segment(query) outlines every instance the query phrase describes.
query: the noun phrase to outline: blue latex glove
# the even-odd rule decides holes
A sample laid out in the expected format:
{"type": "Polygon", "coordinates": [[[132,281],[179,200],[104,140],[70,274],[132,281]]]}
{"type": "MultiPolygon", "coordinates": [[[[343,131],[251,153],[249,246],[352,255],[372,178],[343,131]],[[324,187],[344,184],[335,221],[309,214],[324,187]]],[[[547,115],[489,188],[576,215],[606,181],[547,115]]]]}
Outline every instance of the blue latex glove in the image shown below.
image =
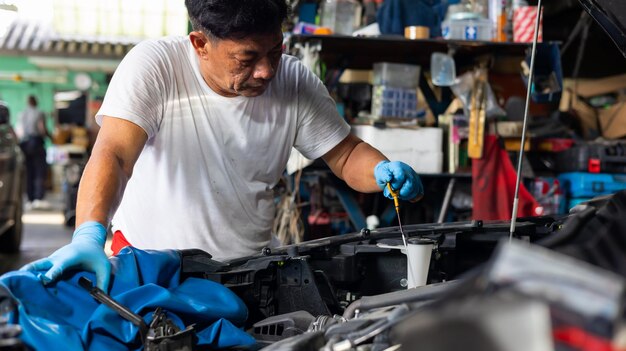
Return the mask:
{"type": "Polygon", "coordinates": [[[71,243],[59,249],[49,256],[26,265],[20,270],[37,271],[46,271],[45,273],[38,276],[45,285],[56,280],[65,271],[72,269],[86,270],[95,273],[97,278],[97,286],[106,292],[109,285],[111,266],[104,251],[104,247],[106,239],[106,228],[100,223],[93,221],[82,223],[74,232],[71,243]]]}
{"type": "Polygon", "coordinates": [[[390,199],[394,198],[387,187],[387,183],[390,183],[392,188],[398,192],[398,196],[400,200],[417,201],[423,196],[423,187],[420,179],[416,172],[408,165],[399,161],[382,161],[377,164],[374,170],[374,174],[377,184],[383,191],[385,196],[390,199]]]}

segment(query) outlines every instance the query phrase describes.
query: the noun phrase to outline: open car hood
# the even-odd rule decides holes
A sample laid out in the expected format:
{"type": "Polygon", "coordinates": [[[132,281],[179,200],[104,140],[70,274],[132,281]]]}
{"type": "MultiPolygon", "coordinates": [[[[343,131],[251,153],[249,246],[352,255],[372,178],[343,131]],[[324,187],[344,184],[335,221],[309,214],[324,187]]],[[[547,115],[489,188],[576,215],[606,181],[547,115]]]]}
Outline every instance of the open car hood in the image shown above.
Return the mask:
{"type": "Polygon", "coordinates": [[[615,43],[622,54],[626,57],[626,1],[616,0],[579,0],[582,5],[589,14],[607,33],[615,43]]]}

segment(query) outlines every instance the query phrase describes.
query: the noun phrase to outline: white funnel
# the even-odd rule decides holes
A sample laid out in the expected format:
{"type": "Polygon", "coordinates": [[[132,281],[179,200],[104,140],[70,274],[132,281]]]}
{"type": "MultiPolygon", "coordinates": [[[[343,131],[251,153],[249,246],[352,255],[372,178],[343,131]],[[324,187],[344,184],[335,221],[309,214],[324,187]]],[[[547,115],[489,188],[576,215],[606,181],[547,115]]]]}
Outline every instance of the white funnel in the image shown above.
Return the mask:
{"type": "Polygon", "coordinates": [[[407,256],[407,279],[408,283],[407,288],[412,288],[426,285],[432,252],[435,243],[433,240],[425,238],[411,238],[407,240],[407,244],[408,254],[403,245],[396,245],[377,244],[378,247],[384,248],[397,249],[407,256]]]}

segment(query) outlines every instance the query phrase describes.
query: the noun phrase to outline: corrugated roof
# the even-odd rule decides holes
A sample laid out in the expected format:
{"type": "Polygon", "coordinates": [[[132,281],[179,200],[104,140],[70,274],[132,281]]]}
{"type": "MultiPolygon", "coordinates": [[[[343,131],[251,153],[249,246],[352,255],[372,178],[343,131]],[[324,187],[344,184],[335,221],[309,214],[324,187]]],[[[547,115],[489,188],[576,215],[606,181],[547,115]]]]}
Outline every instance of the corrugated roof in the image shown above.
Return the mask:
{"type": "Polygon", "coordinates": [[[121,59],[140,40],[116,37],[74,36],[58,35],[50,25],[20,20],[16,20],[9,26],[5,36],[0,38],[0,54],[35,56],[54,56],[105,59],[121,59]]]}

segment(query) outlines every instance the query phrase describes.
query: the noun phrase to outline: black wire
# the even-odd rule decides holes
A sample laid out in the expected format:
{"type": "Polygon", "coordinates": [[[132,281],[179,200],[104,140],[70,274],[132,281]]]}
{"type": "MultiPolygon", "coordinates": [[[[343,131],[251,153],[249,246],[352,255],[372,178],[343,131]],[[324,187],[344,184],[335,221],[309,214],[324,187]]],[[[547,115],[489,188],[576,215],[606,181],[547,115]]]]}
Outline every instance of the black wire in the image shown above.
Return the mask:
{"type": "MultiPolygon", "coordinates": [[[[591,17],[586,17],[584,21],[581,37],[581,42],[578,51],[576,61],[572,75],[572,77],[575,81],[575,83],[577,86],[577,80],[582,62],[583,57],[588,36],[591,23],[591,17]]],[[[577,92],[576,86],[575,88],[574,91],[577,92]]]]}
{"type": "Polygon", "coordinates": [[[583,27],[587,22],[586,21],[589,17],[589,16],[585,10],[583,10],[575,26],[572,30],[561,50],[561,54],[564,54],[577,36],[578,36],[583,27]]]}

